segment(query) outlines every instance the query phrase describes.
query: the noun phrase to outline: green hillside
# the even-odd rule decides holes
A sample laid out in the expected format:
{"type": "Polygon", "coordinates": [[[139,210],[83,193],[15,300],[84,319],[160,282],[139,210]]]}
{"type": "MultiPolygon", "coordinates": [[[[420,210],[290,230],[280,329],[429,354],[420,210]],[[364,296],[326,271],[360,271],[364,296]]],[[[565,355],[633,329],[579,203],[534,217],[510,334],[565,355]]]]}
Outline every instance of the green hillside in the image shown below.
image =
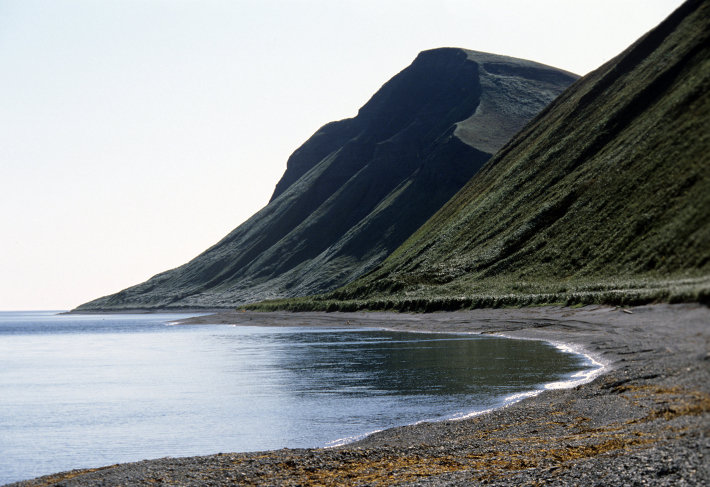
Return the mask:
{"type": "Polygon", "coordinates": [[[360,109],[356,117],[326,124],[293,153],[268,205],[190,262],[112,295],[99,298],[76,308],[81,311],[143,309],[226,308],[269,298],[299,296],[330,291],[370,271],[402,243],[469,181],[493,154],[578,77],[558,69],[524,60],[455,48],[439,48],[420,53],[411,65],[391,79],[360,109]]]}
{"type": "Polygon", "coordinates": [[[304,299],[262,303],[258,308],[353,310],[366,309],[433,310],[483,306],[596,303],[635,304],[656,301],[710,301],[710,2],[690,1],[621,54],[571,86],[483,167],[468,184],[375,270],[352,283],[328,294],[304,299]]]}

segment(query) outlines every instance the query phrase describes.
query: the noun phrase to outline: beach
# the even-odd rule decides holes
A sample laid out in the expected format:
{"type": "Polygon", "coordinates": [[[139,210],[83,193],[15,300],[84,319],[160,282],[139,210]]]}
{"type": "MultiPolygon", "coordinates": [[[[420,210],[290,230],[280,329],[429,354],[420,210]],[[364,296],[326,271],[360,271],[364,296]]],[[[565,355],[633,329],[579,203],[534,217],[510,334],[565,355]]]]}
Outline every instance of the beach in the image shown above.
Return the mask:
{"type": "Polygon", "coordinates": [[[710,308],[705,306],[660,304],[630,308],[592,306],[577,308],[554,307],[489,309],[427,314],[380,313],[282,313],[228,312],[188,319],[187,323],[287,326],[370,327],[400,330],[491,334],[518,338],[542,340],[585,354],[605,368],[594,380],[570,388],[550,389],[506,407],[456,421],[418,424],[377,432],[356,443],[328,449],[286,449],[266,452],[226,453],[200,457],[167,458],[60,473],[10,485],[19,486],[162,485],[472,485],[706,485],[710,480],[710,308]]]}

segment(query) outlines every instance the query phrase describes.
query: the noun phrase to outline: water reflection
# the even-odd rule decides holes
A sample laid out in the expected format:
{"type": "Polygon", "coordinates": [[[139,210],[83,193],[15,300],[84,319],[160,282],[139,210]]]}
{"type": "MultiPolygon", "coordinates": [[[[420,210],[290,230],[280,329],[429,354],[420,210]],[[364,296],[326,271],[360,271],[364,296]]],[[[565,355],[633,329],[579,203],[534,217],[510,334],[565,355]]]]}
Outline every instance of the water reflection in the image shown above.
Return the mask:
{"type": "Polygon", "coordinates": [[[230,451],[249,451],[290,447],[317,447],[339,438],[361,435],[374,430],[499,406],[505,397],[561,379],[585,366],[582,359],[540,342],[485,337],[362,330],[210,326],[164,326],[178,317],[169,315],[57,316],[50,313],[0,313],[0,483],[63,470],[167,456],[184,456],[230,451]]]}
{"type": "MultiPolygon", "coordinates": [[[[561,352],[547,343],[468,335],[438,334],[361,330],[354,331],[332,330],[301,330],[297,332],[287,332],[282,329],[271,329],[273,333],[268,340],[268,348],[273,359],[273,371],[281,380],[292,395],[340,394],[353,396],[382,395],[398,396],[421,395],[456,395],[505,394],[521,392],[557,380],[584,368],[584,359],[579,356],[561,352]]],[[[246,345],[242,336],[240,346],[242,354],[246,345]]],[[[265,343],[259,343],[260,350],[264,351],[265,343]]]]}

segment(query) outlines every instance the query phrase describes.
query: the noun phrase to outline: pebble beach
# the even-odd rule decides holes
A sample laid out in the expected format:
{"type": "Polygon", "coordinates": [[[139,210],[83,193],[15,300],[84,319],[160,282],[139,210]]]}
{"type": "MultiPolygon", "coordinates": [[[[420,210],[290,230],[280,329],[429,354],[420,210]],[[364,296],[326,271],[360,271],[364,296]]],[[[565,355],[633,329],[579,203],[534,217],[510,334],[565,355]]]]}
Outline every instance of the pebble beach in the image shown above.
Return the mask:
{"type": "Polygon", "coordinates": [[[371,327],[397,330],[477,333],[547,341],[586,354],[605,367],[594,380],[569,388],[548,390],[505,407],[462,420],[418,424],[377,432],[360,441],[335,448],[295,449],[245,453],[223,453],[199,457],[155,459],[84,470],[75,470],[10,484],[14,486],[215,485],[295,486],[300,485],[409,485],[413,486],[476,485],[707,485],[710,481],[710,308],[705,306],[661,304],[630,308],[592,306],[573,309],[561,307],[489,309],[427,314],[377,313],[269,313],[227,312],[190,319],[190,323],[255,325],[371,327]]]}

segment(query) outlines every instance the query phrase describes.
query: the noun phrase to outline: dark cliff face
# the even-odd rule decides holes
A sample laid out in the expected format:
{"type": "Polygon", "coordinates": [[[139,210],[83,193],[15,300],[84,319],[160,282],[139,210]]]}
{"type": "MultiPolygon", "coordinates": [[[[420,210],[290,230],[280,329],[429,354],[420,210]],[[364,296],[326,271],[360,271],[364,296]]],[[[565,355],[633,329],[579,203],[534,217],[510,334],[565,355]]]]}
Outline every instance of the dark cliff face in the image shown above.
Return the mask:
{"type": "Polygon", "coordinates": [[[702,301],[710,270],[710,2],[688,1],[666,20],[617,57],[575,83],[505,146],[463,189],[372,273],[322,299],[420,301],[410,307],[391,304],[402,309],[423,309],[436,301],[450,307],[492,304],[501,296],[528,296],[506,302],[613,302],[619,291],[636,286],[663,290],[649,294],[661,299],[684,299],[682,293],[692,292],[702,301]]]}
{"type": "Polygon", "coordinates": [[[298,296],[331,290],[352,280],[373,268],[455,194],[507,140],[577,78],[572,74],[532,62],[454,48],[443,48],[420,53],[411,65],[386,83],[360,110],[356,117],[325,125],[293,153],[268,205],[208,250],[185,265],[158,275],[142,284],[83,305],[79,309],[227,307],[269,298],[298,296]]]}

